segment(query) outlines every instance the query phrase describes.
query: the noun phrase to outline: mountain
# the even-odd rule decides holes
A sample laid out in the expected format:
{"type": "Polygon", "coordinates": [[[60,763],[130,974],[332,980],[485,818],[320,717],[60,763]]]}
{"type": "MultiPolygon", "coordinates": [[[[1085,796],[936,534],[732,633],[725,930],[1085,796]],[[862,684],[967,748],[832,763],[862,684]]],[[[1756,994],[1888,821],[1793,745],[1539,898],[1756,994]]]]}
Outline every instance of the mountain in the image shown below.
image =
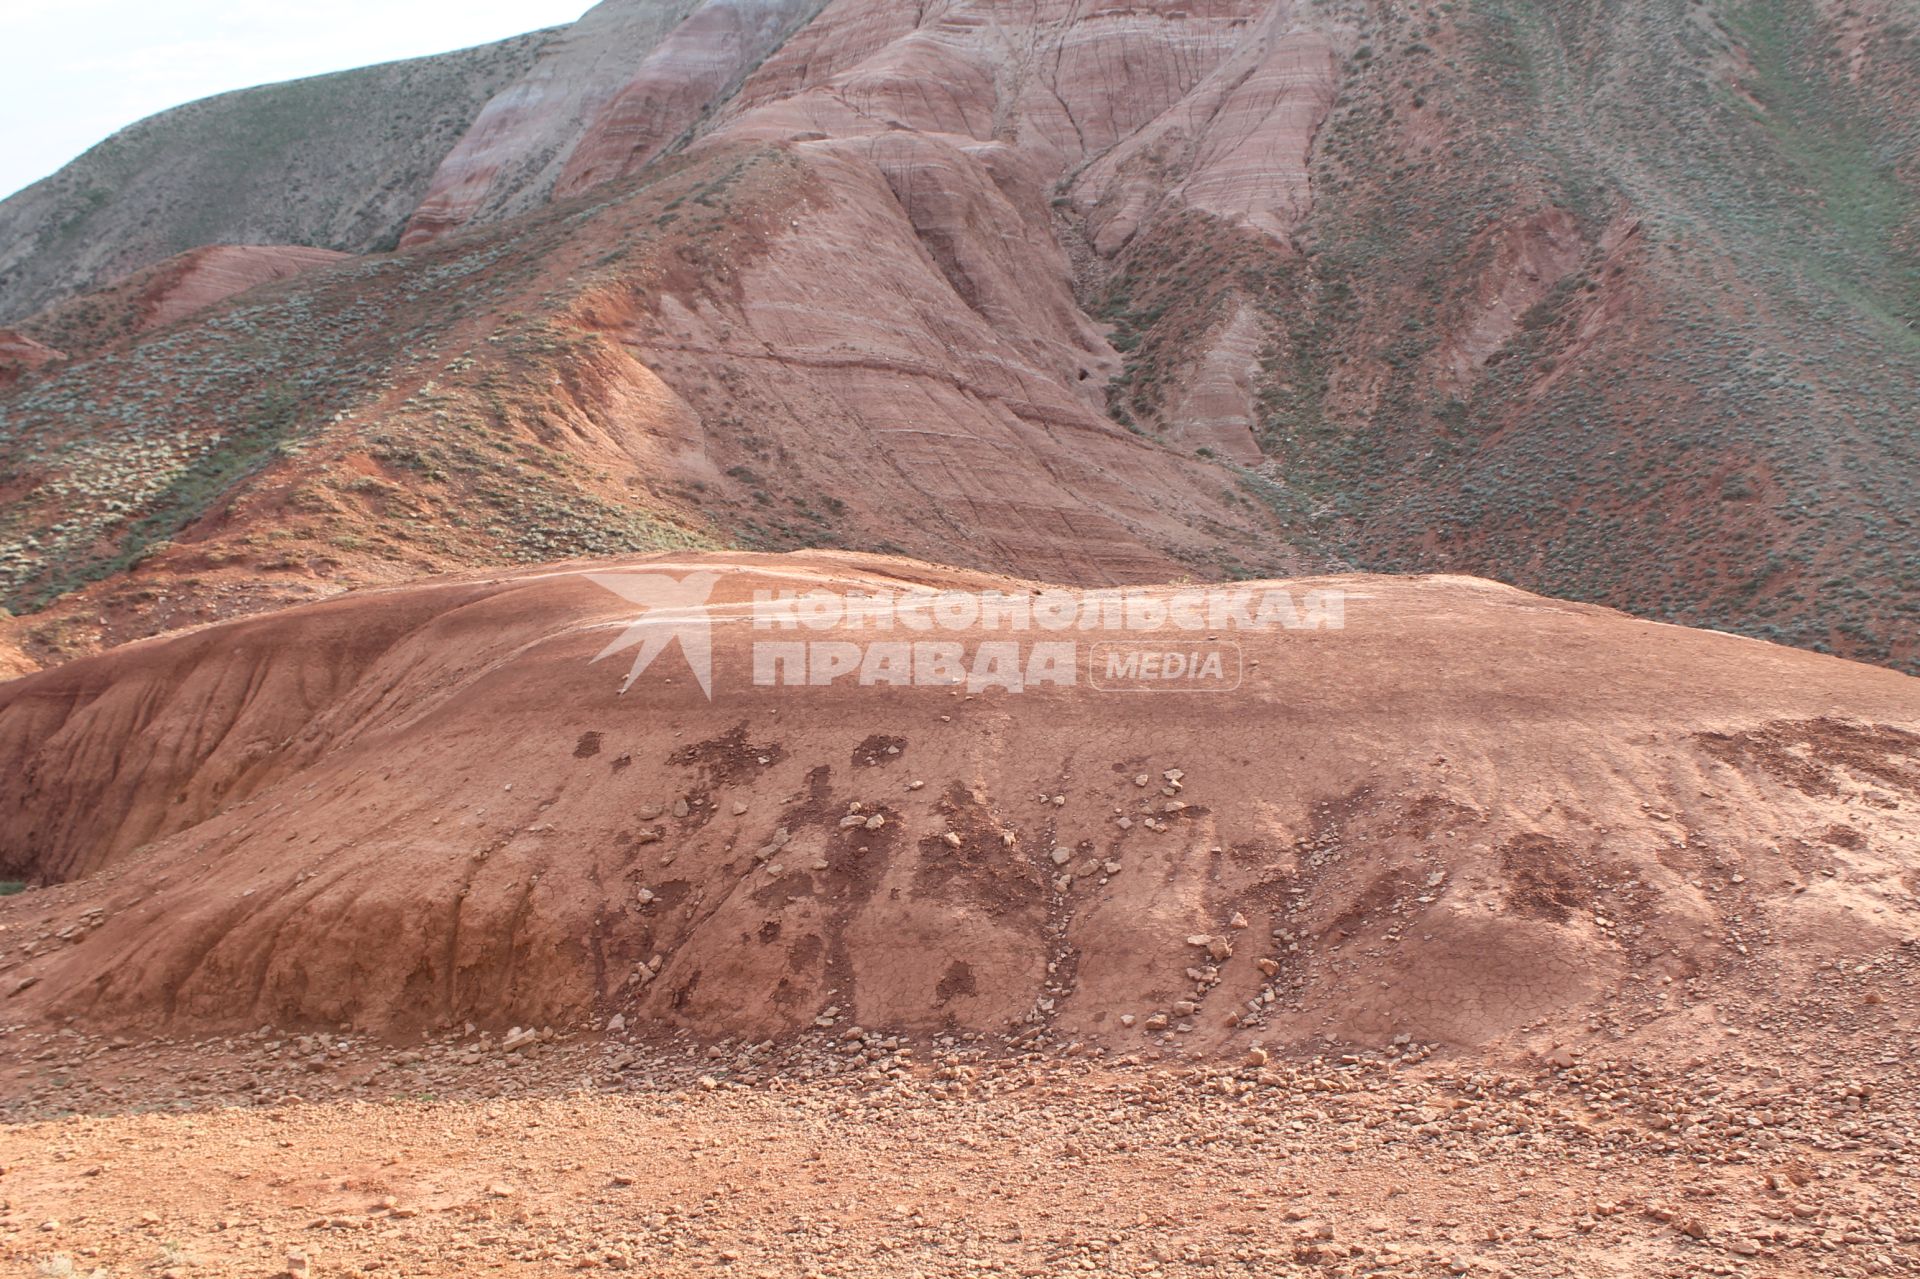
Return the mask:
{"type": "Polygon", "coordinates": [[[572,28],[461,55],[213,100],[137,127],[0,209],[0,316],[35,343],[0,396],[0,587],[17,646],[43,664],[165,629],[457,567],[682,547],[850,547],[1078,583],[1275,575],[1320,569],[1443,570],[1915,670],[1920,577],[1913,405],[1920,402],[1920,13],[1910,0],[1371,3],[1343,0],[898,5],[877,0],[607,0],[572,28]],[[365,255],[225,299],[175,323],[70,352],[38,312],[193,245],[299,243],[365,255]],[[309,175],[278,222],[222,196],[223,221],[180,194],[223,191],[243,150],[246,173],[309,175]],[[405,103],[403,117],[364,108],[360,83],[405,103]]]}
{"type": "Polygon", "coordinates": [[[50,177],[0,203],[0,324],[12,324],[46,307],[188,250],[223,244],[286,244],[362,253],[393,247],[427,188],[433,170],[487,102],[524,72],[555,33],[539,33],[465,51],[220,95],[151,117],[117,133],[50,177]]]}

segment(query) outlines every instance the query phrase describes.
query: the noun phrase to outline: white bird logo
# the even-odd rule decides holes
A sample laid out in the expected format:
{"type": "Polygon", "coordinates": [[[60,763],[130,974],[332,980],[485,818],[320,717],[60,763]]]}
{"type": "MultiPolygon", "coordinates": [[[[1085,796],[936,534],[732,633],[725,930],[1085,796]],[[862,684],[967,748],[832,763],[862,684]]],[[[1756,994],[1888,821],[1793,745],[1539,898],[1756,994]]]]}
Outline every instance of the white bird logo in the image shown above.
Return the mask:
{"type": "Polygon", "coordinates": [[[642,608],[643,613],[593,659],[595,663],[637,645],[640,651],[619,691],[623,694],[677,638],[693,674],[708,698],[712,699],[712,621],[707,606],[720,574],[698,573],[680,579],[658,574],[590,574],[588,580],[642,608]]]}

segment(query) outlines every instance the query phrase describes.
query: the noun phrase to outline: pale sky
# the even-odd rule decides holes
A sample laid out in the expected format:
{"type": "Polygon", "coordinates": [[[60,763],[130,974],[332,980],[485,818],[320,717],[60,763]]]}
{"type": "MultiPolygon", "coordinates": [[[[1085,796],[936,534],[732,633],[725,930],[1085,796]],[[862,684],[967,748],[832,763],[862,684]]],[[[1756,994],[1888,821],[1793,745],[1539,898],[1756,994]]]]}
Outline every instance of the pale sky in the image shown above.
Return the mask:
{"type": "Polygon", "coordinates": [[[213,93],[466,47],[575,20],[594,0],[334,0],[326,6],[293,4],[282,0],[0,0],[0,198],[31,184],[121,128],[157,112],[213,93]]]}

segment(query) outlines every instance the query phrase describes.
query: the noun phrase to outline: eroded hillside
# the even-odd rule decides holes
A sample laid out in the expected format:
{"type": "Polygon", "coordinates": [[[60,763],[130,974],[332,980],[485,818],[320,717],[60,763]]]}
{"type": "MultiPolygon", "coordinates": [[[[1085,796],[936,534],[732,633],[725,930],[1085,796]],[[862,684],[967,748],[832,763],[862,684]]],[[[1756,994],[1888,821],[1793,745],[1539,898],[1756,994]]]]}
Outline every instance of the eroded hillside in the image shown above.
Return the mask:
{"type": "Polygon", "coordinates": [[[19,644],[41,660],[264,604],[466,564],[689,544],[862,547],[1076,581],[1260,574],[1313,566],[1471,571],[1549,592],[1912,668],[1920,554],[1908,494],[1920,476],[1911,427],[1920,387],[1915,151],[1920,29],[1912,3],[1401,4],[1298,0],[1132,5],[608,0],[566,36],[526,47],[420,180],[401,252],[279,287],[86,357],[27,324],[0,408],[8,504],[0,569],[19,644]]]}

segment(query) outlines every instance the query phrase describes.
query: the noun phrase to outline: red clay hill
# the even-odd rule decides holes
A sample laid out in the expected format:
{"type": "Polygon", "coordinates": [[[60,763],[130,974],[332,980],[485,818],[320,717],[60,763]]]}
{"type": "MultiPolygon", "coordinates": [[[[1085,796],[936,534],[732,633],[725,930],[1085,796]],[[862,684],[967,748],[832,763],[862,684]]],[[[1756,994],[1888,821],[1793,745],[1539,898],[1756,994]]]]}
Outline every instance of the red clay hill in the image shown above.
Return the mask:
{"type": "MultiPolygon", "coordinates": [[[[1324,577],[1285,588],[1348,591],[1345,628],[1234,634],[1245,678],[1233,692],[1103,692],[1087,684],[1006,689],[755,685],[753,645],[787,637],[749,619],[754,591],[1039,591],[1035,584],[874,557],[699,555],[547,568],[376,591],[130,646],[0,685],[0,873],[45,885],[0,902],[0,1005],[7,1019],[188,1035],[265,1024],[407,1035],[473,1023],[497,1029],[621,1024],[629,1034],[772,1037],[826,1025],[1019,1034],[1208,1051],[1329,1041],[1555,1049],[1604,1033],[1663,1047],[1765,1027],[1775,1003],[1838,965],[1891,977],[1920,934],[1913,857],[1920,800],[1920,683],[1895,673],[1739,638],[1649,623],[1464,577],[1324,577]],[[676,644],[622,694],[631,651],[594,662],[637,613],[593,573],[713,574],[711,700],[676,644]]],[[[934,637],[972,646],[1007,634],[977,629],[934,637]]],[[[798,638],[869,642],[869,628],[798,638]]]]}

